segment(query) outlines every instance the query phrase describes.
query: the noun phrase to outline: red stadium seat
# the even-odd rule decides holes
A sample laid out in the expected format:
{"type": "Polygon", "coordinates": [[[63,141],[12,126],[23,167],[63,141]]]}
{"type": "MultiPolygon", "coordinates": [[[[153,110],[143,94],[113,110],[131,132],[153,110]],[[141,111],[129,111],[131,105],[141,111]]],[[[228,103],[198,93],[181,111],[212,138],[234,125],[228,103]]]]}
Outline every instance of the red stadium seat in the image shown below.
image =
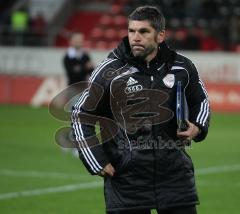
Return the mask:
{"type": "Polygon", "coordinates": [[[115,26],[114,25],[114,24],[112,16],[108,15],[103,15],[105,16],[102,16],[99,22],[99,24],[103,27],[107,28],[115,26]]]}
{"type": "Polygon", "coordinates": [[[106,41],[110,41],[108,42],[113,41],[119,40],[118,33],[116,29],[112,28],[105,30],[104,37],[106,40],[106,41]]]}
{"type": "Polygon", "coordinates": [[[114,15],[119,15],[123,13],[123,7],[121,5],[117,4],[113,4],[111,7],[111,13],[114,15]]]}
{"type": "Polygon", "coordinates": [[[93,46],[97,49],[103,50],[108,49],[108,43],[105,41],[100,41],[96,42],[97,43],[93,46]]]}
{"type": "Polygon", "coordinates": [[[93,48],[93,42],[89,40],[85,40],[83,44],[83,47],[86,48],[93,48]]]}
{"type": "Polygon", "coordinates": [[[91,40],[94,41],[98,41],[103,39],[104,35],[104,31],[100,28],[94,28],[91,33],[90,36],[91,40]]]}
{"type": "Polygon", "coordinates": [[[114,17],[114,23],[116,27],[121,28],[127,28],[127,18],[125,16],[121,15],[116,15],[118,16],[114,17]]]}

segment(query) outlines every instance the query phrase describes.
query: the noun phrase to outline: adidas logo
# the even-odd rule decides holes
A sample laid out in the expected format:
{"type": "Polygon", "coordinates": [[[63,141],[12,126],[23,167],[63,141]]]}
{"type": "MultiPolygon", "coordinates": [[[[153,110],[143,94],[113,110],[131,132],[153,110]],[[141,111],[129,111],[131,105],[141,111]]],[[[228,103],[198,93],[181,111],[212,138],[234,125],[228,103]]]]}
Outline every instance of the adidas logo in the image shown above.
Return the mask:
{"type": "Polygon", "coordinates": [[[130,77],[127,82],[127,86],[130,86],[135,84],[139,82],[138,81],[131,77],[130,77]]]}

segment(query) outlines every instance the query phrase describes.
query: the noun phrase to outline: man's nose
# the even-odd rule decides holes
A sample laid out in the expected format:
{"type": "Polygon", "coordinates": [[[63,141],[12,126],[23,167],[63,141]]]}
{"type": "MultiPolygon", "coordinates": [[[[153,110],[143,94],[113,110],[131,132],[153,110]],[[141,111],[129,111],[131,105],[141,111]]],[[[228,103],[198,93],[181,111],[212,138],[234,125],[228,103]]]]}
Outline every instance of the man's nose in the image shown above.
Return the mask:
{"type": "Polygon", "coordinates": [[[136,41],[140,41],[140,34],[137,32],[135,32],[133,36],[133,40],[136,41]]]}

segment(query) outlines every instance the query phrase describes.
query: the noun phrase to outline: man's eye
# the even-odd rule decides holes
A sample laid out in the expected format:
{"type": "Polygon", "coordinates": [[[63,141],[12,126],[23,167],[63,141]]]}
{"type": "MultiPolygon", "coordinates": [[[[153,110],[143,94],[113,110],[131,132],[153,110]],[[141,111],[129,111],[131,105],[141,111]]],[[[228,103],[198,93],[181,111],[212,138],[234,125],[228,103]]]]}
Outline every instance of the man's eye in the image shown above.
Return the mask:
{"type": "Polygon", "coordinates": [[[150,31],[144,30],[140,30],[139,32],[142,34],[147,33],[150,31]]]}

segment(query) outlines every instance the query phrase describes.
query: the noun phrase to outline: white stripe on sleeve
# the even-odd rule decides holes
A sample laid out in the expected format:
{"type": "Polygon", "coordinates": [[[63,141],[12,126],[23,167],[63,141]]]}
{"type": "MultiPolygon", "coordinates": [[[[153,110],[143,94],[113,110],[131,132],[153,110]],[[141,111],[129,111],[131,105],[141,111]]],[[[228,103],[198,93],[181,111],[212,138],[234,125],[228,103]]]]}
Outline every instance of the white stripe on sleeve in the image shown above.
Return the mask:
{"type": "Polygon", "coordinates": [[[117,59],[106,59],[94,70],[90,78],[89,79],[89,88],[84,91],[74,106],[75,107],[72,113],[72,118],[74,133],[76,137],[76,140],[79,146],[84,158],[89,166],[94,173],[96,173],[103,169],[102,168],[94,156],[87,143],[86,139],[85,139],[82,127],[81,122],[82,121],[78,122],[78,116],[81,111],[81,108],[85,101],[89,95],[89,91],[91,86],[91,84],[103,68],[117,59]]]}
{"type": "Polygon", "coordinates": [[[209,103],[207,99],[204,99],[204,100],[201,104],[200,110],[198,115],[197,118],[196,122],[204,126],[207,119],[209,115],[209,103]]]}

